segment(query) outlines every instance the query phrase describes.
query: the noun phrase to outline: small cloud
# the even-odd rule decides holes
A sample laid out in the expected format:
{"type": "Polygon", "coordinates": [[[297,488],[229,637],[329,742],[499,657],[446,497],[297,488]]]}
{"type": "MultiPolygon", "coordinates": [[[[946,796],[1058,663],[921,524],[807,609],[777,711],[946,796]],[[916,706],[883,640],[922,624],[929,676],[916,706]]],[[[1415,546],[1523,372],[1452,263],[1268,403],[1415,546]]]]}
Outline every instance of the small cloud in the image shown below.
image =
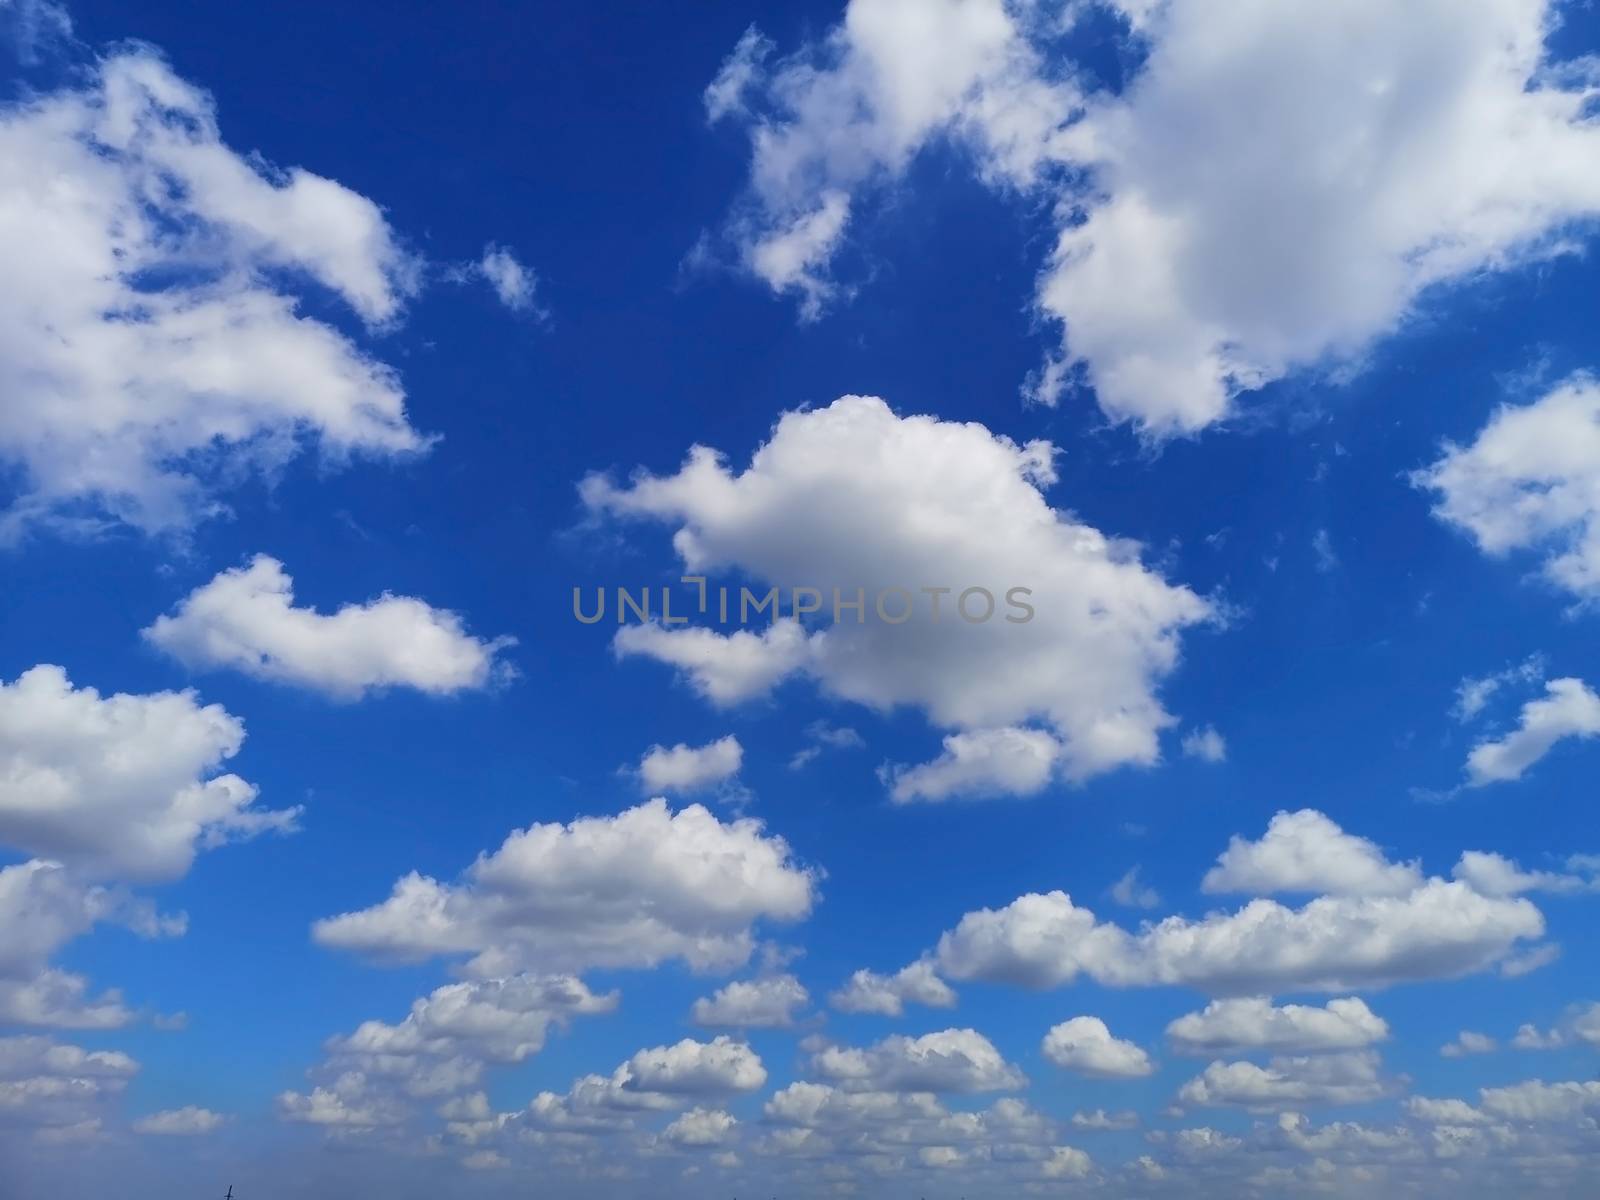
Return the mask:
{"type": "Polygon", "coordinates": [[[1208,763],[1220,763],[1226,760],[1227,751],[1225,739],[1212,727],[1208,726],[1202,729],[1194,730],[1185,735],[1181,742],[1182,753],[1186,756],[1196,758],[1208,763]]]}
{"type": "Polygon", "coordinates": [[[1160,904],[1160,896],[1156,890],[1143,884],[1140,878],[1140,868],[1136,865],[1123,875],[1109,890],[1112,899],[1123,906],[1152,909],[1160,904]]]}

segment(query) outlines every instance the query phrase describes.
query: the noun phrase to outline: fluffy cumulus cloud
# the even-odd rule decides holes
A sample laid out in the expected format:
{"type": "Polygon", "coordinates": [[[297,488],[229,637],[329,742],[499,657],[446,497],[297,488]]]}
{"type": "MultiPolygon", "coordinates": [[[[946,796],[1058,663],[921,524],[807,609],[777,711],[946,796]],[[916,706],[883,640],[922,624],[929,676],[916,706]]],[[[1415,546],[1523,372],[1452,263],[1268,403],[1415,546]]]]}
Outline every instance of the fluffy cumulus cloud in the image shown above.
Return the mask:
{"type": "Polygon", "coordinates": [[[1357,997],[1335,998],[1320,1006],[1289,1004],[1277,1007],[1266,997],[1239,997],[1213,1001],[1202,1010],[1179,1017],[1167,1026],[1166,1033],[1174,1052],[1199,1056],[1252,1052],[1297,1053],[1364,1049],[1389,1037],[1389,1025],[1357,997]]]}
{"type": "Polygon", "coordinates": [[[849,0],[842,23],[818,43],[768,65],[770,45],[747,35],[707,94],[712,116],[736,115],[752,134],[751,181],[730,227],[746,268],[815,317],[840,290],[828,268],[865,190],[898,177],[933,142],[959,147],[986,181],[1051,197],[1063,227],[1038,283],[1038,308],[1064,325],[1064,346],[1035,380],[1035,395],[1052,401],[1079,368],[1107,413],[1160,435],[1197,430],[1229,415],[1235,395],[1301,368],[1353,360],[1375,339],[1399,326],[1433,287],[1572,248],[1567,231],[1600,210],[1600,172],[1583,73],[1550,70],[1545,47],[1553,7],[1544,0],[1437,0],[1398,6],[1374,0],[1308,10],[1263,4],[1233,6],[1221,18],[1205,0],[1117,5],[1135,26],[1145,55],[1121,92],[1080,93],[1047,6],[991,0],[849,0]]]}
{"type": "Polygon", "coordinates": [[[136,1121],[130,1127],[136,1132],[149,1135],[187,1137],[198,1136],[214,1132],[227,1122],[228,1117],[207,1109],[191,1105],[176,1109],[158,1111],[136,1121]]]}
{"type": "Polygon", "coordinates": [[[1307,876],[1298,857],[1260,853],[1274,842],[1272,830],[1258,843],[1235,839],[1217,869],[1248,866],[1262,890],[1306,890],[1318,879],[1331,888],[1295,909],[1261,896],[1234,912],[1214,912],[1198,919],[1173,915],[1132,932],[1099,919],[1062,892],[1026,894],[1005,907],[970,912],[939,941],[935,960],[944,974],[956,979],[980,979],[1032,987],[1056,987],[1084,975],[1109,986],[1183,985],[1223,995],[1255,995],[1286,991],[1333,991],[1463,975],[1508,963],[1524,942],[1536,943],[1544,934],[1543,914],[1524,898],[1481,894],[1462,880],[1423,879],[1414,867],[1371,858],[1365,844],[1314,813],[1325,844],[1346,850],[1307,876]],[[1399,878],[1412,879],[1408,891],[1392,890],[1399,878]]]}
{"type": "Polygon", "coordinates": [[[1093,1077],[1128,1079],[1151,1075],[1155,1068],[1148,1054],[1135,1043],[1113,1037],[1103,1019],[1090,1016],[1078,1016],[1054,1026],[1044,1038],[1041,1049],[1047,1060],[1064,1069],[1093,1077]]]}
{"type": "Polygon", "coordinates": [[[56,951],[101,923],[119,925],[146,939],[180,935],[188,924],[182,914],[164,915],[128,885],[170,882],[186,874],[199,851],[267,832],[294,830],[299,809],[271,810],[257,806],[254,786],[219,769],[241,747],[243,725],[218,705],[201,705],[191,692],[102,695],[91,687],[75,687],[58,666],[37,666],[10,683],[0,681],[0,847],[36,857],[0,868],[0,920],[8,934],[0,943],[0,1020],[19,1025],[88,1029],[115,1028],[133,1019],[119,992],[94,993],[83,976],[49,965],[56,951]]]}
{"type": "Polygon", "coordinates": [[[1215,893],[1326,893],[1357,896],[1397,896],[1411,892],[1422,882],[1418,864],[1392,864],[1372,841],[1347,833],[1322,813],[1310,809],[1277,813],[1272,819],[1264,836],[1254,841],[1236,836],[1201,883],[1204,891],[1215,893]]]}
{"type": "Polygon", "coordinates": [[[409,425],[397,376],[331,326],[298,311],[308,284],[333,293],[369,326],[394,322],[419,279],[419,263],[401,247],[378,205],[332,180],[299,168],[280,170],[223,143],[211,98],[181,78],[150,50],[123,49],[101,60],[78,87],[25,99],[0,110],[0,256],[7,262],[9,285],[0,301],[0,454],[21,477],[17,498],[0,518],[0,536],[14,538],[34,522],[53,521],[91,528],[119,521],[150,531],[180,530],[220,509],[211,484],[247,469],[272,472],[309,443],[333,463],[357,454],[388,458],[421,452],[428,441],[409,425]]]}
{"type": "Polygon", "coordinates": [[[256,789],[236,775],[216,773],[244,742],[243,724],[218,705],[200,705],[192,692],[102,695],[92,687],[75,687],[60,667],[41,665],[28,670],[12,683],[0,682],[0,844],[65,863],[83,875],[145,881],[171,880],[185,874],[199,849],[270,830],[293,829],[296,810],[270,811],[255,807],[256,789]]]}
{"type": "Polygon", "coordinates": [[[406,686],[432,695],[486,687],[511,675],[513,670],[497,656],[516,639],[506,637],[484,640],[468,635],[456,613],[434,608],[418,598],[388,594],[361,604],[347,604],[330,614],[294,604],[293,581],[280,561],[258,554],[246,566],[223,571],[183,599],[172,614],[161,616],[142,633],[150,643],[196,669],[236,669],[255,677],[316,690],[341,699],[357,699],[369,690],[406,686]]]}
{"type": "Polygon", "coordinates": [[[1183,1085],[1178,1094],[1180,1103],[1201,1106],[1228,1106],[1264,1110],[1312,1104],[1357,1104],[1372,1101],[1391,1093],[1397,1085],[1383,1076],[1377,1055],[1369,1051],[1353,1051],[1334,1054],[1272,1058],[1265,1067],[1251,1062],[1213,1062],[1201,1075],[1183,1085]]]}
{"type": "Polygon", "coordinates": [[[743,761],[743,748],[735,736],[728,735],[702,746],[695,747],[682,743],[669,747],[654,745],[647,750],[637,767],[637,776],[641,788],[653,795],[667,792],[690,793],[703,790],[726,782],[738,773],[743,761]]]}
{"type": "Polygon", "coordinates": [[[1471,787],[1518,780],[1562,741],[1569,738],[1586,739],[1600,735],[1600,698],[1584,681],[1574,678],[1562,678],[1548,681],[1546,696],[1523,704],[1517,728],[1502,737],[1482,740],[1469,752],[1466,765],[1467,780],[1471,787]]]}
{"type": "Polygon", "coordinates": [[[914,1038],[893,1035],[867,1048],[824,1046],[812,1054],[811,1067],[819,1077],[848,1090],[871,1092],[978,1092],[1019,1089],[1027,1082],[1019,1069],[1007,1061],[987,1038],[973,1029],[949,1029],[914,1038]]]}
{"type": "MultiPolygon", "coordinates": [[[[744,471],[736,473],[711,449],[697,446],[677,474],[637,476],[625,487],[596,475],[585,481],[582,494],[591,511],[673,522],[675,548],[691,573],[736,572],[777,588],[784,605],[797,589],[818,589],[827,619],[807,626],[786,617],[772,625],[725,634],[704,626],[629,625],[616,636],[617,653],[653,657],[682,669],[706,698],[723,705],[764,694],[787,676],[808,676],[829,694],[880,709],[917,706],[937,725],[954,730],[943,757],[924,767],[891,771],[891,787],[901,800],[1038,789],[1053,773],[1078,780],[1123,765],[1157,762],[1162,731],[1173,723],[1155,690],[1178,663],[1180,631],[1216,615],[1208,602],[1141,563],[1137,546],[1107,536],[1051,507],[1040,490],[1056,480],[1054,448],[1040,441],[1021,446],[976,425],[897,415],[880,399],[850,396],[820,410],[787,413],[744,471]],[[986,588],[996,605],[988,621],[962,617],[960,592],[986,588]],[[1005,603],[1014,588],[1031,588],[1032,619],[1005,603]],[[834,609],[835,592],[846,603],[864,597],[863,610],[834,609]]],[[[970,618],[983,616],[986,606],[975,592],[965,603],[970,618]]]]}
{"type": "Polygon", "coordinates": [[[854,972],[846,984],[829,996],[830,1004],[838,1011],[850,1013],[866,1013],[895,1017],[901,1016],[907,1004],[916,1004],[937,1008],[954,1007],[957,1001],[956,993],[940,978],[931,962],[924,960],[912,964],[889,976],[864,969],[854,972]]]}
{"type": "Polygon", "coordinates": [[[1029,796],[1042,790],[1051,780],[1062,747],[1051,734],[1042,730],[1006,727],[947,735],[943,740],[943,752],[937,759],[919,765],[891,767],[886,774],[891,796],[898,803],[940,801],[958,797],[979,797],[995,794],[1029,796]]]}
{"type": "Polygon", "coordinates": [[[699,998],[692,1007],[691,1015],[696,1024],[711,1027],[753,1028],[790,1028],[797,1022],[797,1011],[810,1003],[809,993],[793,975],[784,974],[748,981],[735,981],[718,990],[713,996],[699,998]]]}
{"type": "Polygon", "coordinates": [[[113,1103],[140,1069],[134,1059],[118,1051],[90,1050],[38,1036],[0,1038],[0,1135],[17,1126],[47,1140],[74,1140],[98,1135],[113,1103]]]}
{"type": "Polygon", "coordinates": [[[1530,404],[1500,407],[1469,446],[1450,445],[1439,460],[1413,476],[1415,483],[1436,493],[1435,515],[1470,535],[1484,553],[1499,558],[1521,550],[1543,554],[1542,571],[1549,581],[1586,604],[1600,598],[1600,381],[1577,375],[1530,404]]]}
{"type": "Polygon", "coordinates": [[[788,845],[751,818],[724,822],[698,804],[673,812],[663,800],[654,800],[611,817],[584,817],[568,823],[536,824],[511,834],[498,850],[480,856],[458,882],[443,882],[414,872],[397,881],[390,898],[373,907],[320,920],[313,929],[318,943],[382,960],[409,962],[436,956],[472,956],[466,970],[479,977],[496,977],[520,969],[544,972],[602,967],[645,967],[678,957],[696,968],[726,968],[745,962],[754,948],[753,925],[763,919],[790,923],[808,915],[814,900],[815,874],[794,862],[788,845]]]}

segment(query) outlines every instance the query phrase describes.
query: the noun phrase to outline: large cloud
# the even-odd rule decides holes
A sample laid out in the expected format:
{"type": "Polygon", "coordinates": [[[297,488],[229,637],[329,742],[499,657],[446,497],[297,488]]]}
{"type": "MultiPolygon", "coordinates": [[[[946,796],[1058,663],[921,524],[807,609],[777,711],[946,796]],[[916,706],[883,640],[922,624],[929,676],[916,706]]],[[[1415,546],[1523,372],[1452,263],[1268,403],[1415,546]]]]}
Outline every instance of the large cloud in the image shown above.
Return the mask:
{"type": "Polygon", "coordinates": [[[678,474],[636,476],[626,488],[597,476],[584,481],[583,495],[590,509],[675,523],[674,545],[689,572],[738,571],[782,590],[818,588],[833,620],[811,630],[787,619],[763,630],[721,634],[706,626],[630,625],[617,635],[617,652],[658,658],[684,669],[708,698],[724,704],[762,693],[788,675],[807,674],[831,694],[878,708],[917,705],[938,725],[962,731],[939,764],[898,775],[900,799],[1036,789],[1052,768],[1079,779],[1125,764],[1149,764],[1160,757],[1159,733],[1173,722],[1155,695],[1158,683],[1178,663],[1180,630],[1214,616],[1207,602],[1140,563],[1136,546],[1106,536],[1051,507],[1040,490],[1055,481],[1054,448],[1040,441],[1020,446],[977,425],[898,416],[877,398],[848,396],[821,410],[785,414],[745,471],[733,473],[714,450],[697,446],[678,474]],[[997,614],[986,623],[960,619],[957,592],[981,586],[997,597],[997,614]],[[1014,587],[1032,588],[1033,619],[1008,622],[1003,597],[1014,587]],[[865,591],[865,612],[832,611],[834,588],[846,601],[865,591]],[[910,590],[916,610],[904,621],[895,588],[910,590]],[[955,589],[942,597],[918,593],[927,588],[955,589]],[[885,594],[888,618],[874,610],[885,594]],[[1012,727],[1044,725],[1025,734],[1012,727]]]}
{"type": "Polygon", "coordinates": [[[148,641],[193,668],[232,668],[260,678],[309,688],[351,700],[374,688],[408,687],[436,695],[484,687],[511,674],[509,665],[497,660],[498,652],[515,641],[510,637],[482,640],[467,633],[459,616],[413,597],[386,594],[363,604],[347,604],[330,615],[294,605],[293,582],[278,560],[258,554],[245,567],[226,570],[185,597],[171,615],[162,615],[142,633],[148,641]]]}
{"type": "Polygon", "coordinates": [[[269,830],[291,830],[297,810],[267,811],[254,807],[256,789],[236,775],[215,773],[220,764],[236,753],[245,737],[242,724],[218,705],[199,705],[192,692],[102,696],[93,687],[74,688],[62,668],[41,664],[9,684],[0,681],[0,843],[65,863],[82,875],[146,881],[170,880],[186,873],[198,849],[269,830]]]}
{"type": "Polygon", "coordinates": [[[752,927],[758,920],[795,921],[808,915],[814,899],[814,875],[793,862],[788,845],[750,818],[724,823],[699,804],[673,813],[663,800],[653,800],[612,817],[581,817],[567,824],[537,824],[511,834],[497,851],[479,857],[458,883],[445,883],[413,872],[397,882],[390,898],[375,907],[318,921],[313,934],[320,944],[393,961],[416,961],[437,955],[474,955],[467,968],[476,976],[493,977],[517,970],[545,972],[604,966],[650,966],[678,957],[698,968],[726,968],[746,961],[754,946],[752,927]]]}
{"type": "Polygon", "coordinates": [[[1065,347],[1037,382],[1036,393],[1051,400],[1079,364],[1107,413],[1161,434],[1196,430],[1228,415],[1233,395],[1299,368],[1356,358],[1371,341],[1400,325],[1429,288],[1571,247],[1561,234],[1600,210],[1600,136],[1588,119],[1585,76],[1548,69],[1545,43],[1554,7],[1545,0],[1361,0],[1337,5],[1235,4],[1221,12],[1206,0],[1117,5],[1134,21],[1145,56],[1120,94],[1083,94],[1062,79],[1075,73],[1045,6],[1000,0],[849,0],[842,23],[823,40],[767,68],[762,40],[746,38],[707,95],[713,116],[736,114],[752,131],[749,195],[730,227],[746,267],[778,291],[796,293],[812,317],[840,290],[828,270],[864,188],[900,177],[919,150],[940,139],[968,149],[981,176],[1002,187],[1035,187],[1056,201],[1063,229],[1038,286],[1039,309],[1065,323],[1065,347]]]}
{"type": "MultiPolygon", "coordinates": [[[[1403,869],[1379,861],[1338,877],[1358,884],[1355,894],[1320,894],[1296,909],[1265,898],[1252,899],[1236,912],[1213,912],[1197,920],[1175,915],[1132,932],[1101,920],[1061,892],[1024,895],[1005,907],[970,912],[938,942],[937,961],[944,973],[955,979],[981,979],[1033,987],[1055,987],[1084,975],[1111,986],[1183,985],[1222,995],[1376,987],[1407,981],[1456,977],[1504,963],[1523,941],[1535,941],[1545,933],[1542,914],[1526,899],[1481,894],[1462,880],[1419,879],[1402,894],[1362,894],[1367,884],[1403,869]]],[[[1261,842],[1234,841],[1228,855],[1241,862],[1278,861],[1258,853],[1275,837],[1271,830],[1261,842]]],[[[1304,877],[1268,875],[1261,882],[1305,886],[1304,877]]],[[[1333,845],[1347,836],[1329,821],[1333,845]]]]}
{"type": "Polygon", "coordinates": [[[291,832],[300,810],[267,810],[255,806],[256,788],[235,775],[216,772],[243,742],[243,725],[218,705],[200,705],[191,692],[103,696],[93,688],[75,688],[59,666],[32,667],[13,683],[0,682],[0,845],[38,857],[0,868],[0,921],[8,935],[0,941],[0,1021],[23,1025],[91,1029],[125,1025],[132,1017],[116,991],[94,996],[82,976],[48,965],[50,958],[68,942],[103,922],[121,925],[146,938],[181,934],[187,923],[182,915],[164,916],[125,884],[166,882],[185,875],[198,851],[268,831],[291,832]]]}
{"type": "Polygon", "coordinates": [[[332,461],[357,453],[386,456],[418,452],[428,444],[408,423],[397,378],[328,325],[301,315],[289,284],[313,281],[338,295],[365,323],[393,321],[418,279],[418,263],[400,248],[378,205],[333,181],[299,168],[280,171],[223,144],[210,97],[178,77],[149,50],[133,48],[103,59],[83,87],[24,101],[0,112],[0,251],[9,272],[0,307],[0,454],[23,472],[21,496],[0,519],[0,536],[13,537],[34,519],[116,520],[152,531],[180,529],[218,509],[207,482],[244,466],[272,470],[311,441],[332,461]]]}

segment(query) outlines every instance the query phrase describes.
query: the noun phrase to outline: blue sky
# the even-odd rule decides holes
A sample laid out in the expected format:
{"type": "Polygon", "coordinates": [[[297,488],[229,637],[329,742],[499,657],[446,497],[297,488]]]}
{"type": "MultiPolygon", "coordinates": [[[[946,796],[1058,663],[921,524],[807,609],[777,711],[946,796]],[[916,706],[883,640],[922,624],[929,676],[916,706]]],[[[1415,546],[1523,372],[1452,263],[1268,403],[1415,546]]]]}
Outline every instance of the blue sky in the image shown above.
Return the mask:
{"type": "Polygon", "coordinates": [[[1592,380],[1600,29],[1587,6],[1526,0],[1326,5],[943,0],[627,9],[121,5],[0,0],[7,85],[0,121],[0,563],[0,1144],[9,1196],[279,1194],[648,1195],[1591,1195],[1600,1010],[1586,931],[1600,885],[1600,831],[1587,813],[1600,728],[1600,388],[1592,380]],[[698,572],[722,587],[1031,587],[1036,620],[672,627],[573,620],[573,589],[662,588],[698,572]]]}

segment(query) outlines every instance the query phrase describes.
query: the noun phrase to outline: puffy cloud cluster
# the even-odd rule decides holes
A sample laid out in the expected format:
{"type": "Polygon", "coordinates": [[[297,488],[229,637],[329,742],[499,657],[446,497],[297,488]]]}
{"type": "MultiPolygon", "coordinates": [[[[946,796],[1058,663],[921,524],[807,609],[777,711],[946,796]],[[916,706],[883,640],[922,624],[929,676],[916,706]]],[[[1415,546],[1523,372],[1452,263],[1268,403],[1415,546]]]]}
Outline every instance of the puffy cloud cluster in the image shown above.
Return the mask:
{"type": "Polygon", "coordinates": [[[136,1061],[118,1051],[92,1051],[38,1036],[0,1038],[0,1131],[18,1126],[56,1138],[92,1137],[99,1133],[108,1102],[119,1095],[139,1069],[136,1061]]]}
{"type": "Polygon", "coordinates": [[[1415,864],[1390,864],[1365,840],[1352,837],[1317,812],[1279,815],[1260,841],[1234,840],[1208,879],[1211,887],[1299,891],[1328,888],[1297,909],[1260,897],[1232,913],[1215,912],[1198,919],[1173,915],[1133,932],[1100,920],[1061,892],[1025,895],[1003,908],[970,912],[938,942],[936,964],[951,978],[988,980],[1032,987],[1057,987],[1083,974],[1110,986],[1183,985],[1222,995],[1376,987],[1409,980],[1447,978],[1479,971],[1507,961],[1522,942],[1543,937],[1544,917],[1526,898],[1482,894],[1462,880],[1423,879],[1415,864]]]}
{"type": "Polygon", "coordinates": [[[0,845],[35,857],[0,869],[0,917],[8,933],[0,950],[0,1019],[25,1025],[104,1029],[125,1023],[131,1016],[115,991],[92,997],[85,979],[47,964],[58,949],[102,922],[120,924],[147,938],[183,933],[183,916],[164,916],[125,885],[168,882],[186,874],[199,851],[269,831],[293,831],[299,809],[269,810],[256,806],[256,789],[237,775],[217,772],[243,743],[243,725],[218,705],[200,705],[192,692],[102,695],[91,687],[75,687],[61,668],[41,664],[9,683],[0,680],[0,845]]]}
{"type": "Polygon", "coordinates": [[[124,522],[152,532],[181,529],[219,509],[209,482],[248,467],[270,472],[311,441],[333,462],[355,453],[384,457],[419,453],[428,442],[409,425],[397,376],[329,325],[298,312],[302,286],[310,282],[335,294],[369,326],[393,322],[420,280],[419,261],[403,250],[377,204],[330,179],[299,168],[281,170],[232,150],[221,138],[212,101],[145,48],[119,50],[99,62],[82,86],[23,100],[0,111],[0,160],[6,164],[0,210],[0,255],[8,264],[9,285],[0,301],[0,390],[9,398],[0,421],[0,454],[23,473],[22,493],[0,520],[0,535],[14,538],[33,521],[124,522]]]}
{"type": "Polygon", "coordinates": [[[1035,381],[1035,395],[1053,401],[1079,367],[1107,414],[1159,435],[1194,431],[1228,416],[1234,395],[1303,368],[1346,362],[1404,321],[1428,289],[1573,248],[1566,231],[1600,211],[1600,177],[1585,74],[1548,69],[1546,39],[1554,6],[1542,0],[1435,0],[1398,6],[1375,0],[1306,10],[1243,4],[1220,16],[1203,0],[1117,5],[1135,27],[1146,54],[1121,92],[1081,93],[1069,80],[1076,69],[1044,8],[1017,0],[848,0],[843,21],[824,39],[768,67],[771,45],[754,33],[743,39],[706,95],[712,117],[736,115],[752,133],[748,198],[730,226],[746,268],[777,291],[798,294],[804,316],[815,317],[839,290],[828,269],[863,189],[899,178],[921,150],[938,142],[963,147],[984,179],[1007,188],[1037,188],[1054,200],[1063,226],[1037,287],[1038,309],[1064,324],[1064,347],[1035,381]]]}
{"type": "Polygon", "coordinates": [[[1265,1110],[1311,1104],[1359,1104],[1377,1099],[1395,1090],[1397,1084],[1382,1077],[1378,1055],[1367,1050],[1310,1056],[1274,1057],[1265,1067],[1249,1062],[1213,1062],[1201,1075],[1183,1085],[1177,1096],[1181,1103],[1205,1106],[1228,1106],[1265,1110]]]}
{"type": "Polygon", "coordinates": [[[442,955],[473,956],[466,969],[476,977],[491,978],[521,970],[548,972],[603,967],[650,966],[678,957],[697,968],[728,968],[746,961],[754,946],[753,926],[758,920],[795,921],[808,915],[814,900],[815,874],[794,862],[788,844],[751,818],[723,822],[699,804],[672,813],[664,800],[653,800],[611,817],[582,817],[567,823],[536,824],[512,833],[500,848],[477,859],[458,883],[445,883],[413,872],[398,881],[390,897],[374,907],[317,921],[313,933],[319,944],[383,960],[406,962],[442,955]]]}
{"type": "Polygon", "coordinates": [[[726,635],[706,626],[630,625],[616,635],[617,654],[647,656],[677,666],[713,703],[730,704],[762,695],[789,676],[808,676],[829,694],[873,707],[918,706],[937,726],[953,729],[943,757],[926,766],[892,771],[890,788],[901,801],[1036,790],[1054,776],[1081,779],[1126,764],[1153,764],[1160,756],[1160,733],[1172,724],[1155,691],[1178,663],[1181,630],[1216,616],[1208,602],[1141,563],[1136,545],[1110,538],[1048,505],[1041,490],[1056,480],[1054,448],[1040,441],[1020,446],[977,425],[895,415],[879,398],[848,396],[820,410],[787,413],[744,471],[735,474],[714,450],[697,446],[676,475],[638,475],[625,487],[595,475],[581,491],[591,511],[675,523],[674,546],[690,573],[732,571],[781,589],[814,588],[829,600],[828,621],[812,629],[791,619],[726,635]],[[969,622],[955,612],[958,592],[985,587],[997,600],[1017,587],[1031,588],[1032,620],[969,622]],[[920,608],[904,621],[874,611],[874,599],[904,588],[920,608]],[[864,591],[865,611],[830,610],[835,590],[847,600],[864,591]]]}
{"type": "Polygon", "coordinates": [[[1357,997],[1334,998],[1321,1007],[1295,1004],[1276,1006],[1266,997],[1240,997],[1213,1001],[1200,1011],[1179,1017],[1168,1025],[1165,1033],[1176,1053],[1199,1055],[1263,1051],[1286,1053],[1364,1049],[1389,1037],[1389,1025],[1357,997]]]}
{"type": "Polygon", "coordinates": [[[1027,1082],[1018,1068],[1007,1062],[989,1040],[973,1029],[949,1029],[913,1038],[895,1034],[867,1048],[824,1046],[811,1055],[811,1068],[821,1077],[848,1090],[871,1092],[978,1092],[1019,1089],[1027,1082]]]}
{"type": "Polygon", "coordinates": [[[255,677],[320,691],[340,699],[356,699],[370,690],[404,686],[435,695],[484,688],[514,673],[497,655],[516,640],[507,636],[484,641],[468,634],[456,613],[434,608],[418,598],[387,594],[363,604],[347,604],[331,615],[294,604],[293,580],[278,560],[258,554],[245,567],[226,570],[182,599],[173,614],[160,616],[142,635],[151,643],[193,669],[235,669],[255,677]]]}

